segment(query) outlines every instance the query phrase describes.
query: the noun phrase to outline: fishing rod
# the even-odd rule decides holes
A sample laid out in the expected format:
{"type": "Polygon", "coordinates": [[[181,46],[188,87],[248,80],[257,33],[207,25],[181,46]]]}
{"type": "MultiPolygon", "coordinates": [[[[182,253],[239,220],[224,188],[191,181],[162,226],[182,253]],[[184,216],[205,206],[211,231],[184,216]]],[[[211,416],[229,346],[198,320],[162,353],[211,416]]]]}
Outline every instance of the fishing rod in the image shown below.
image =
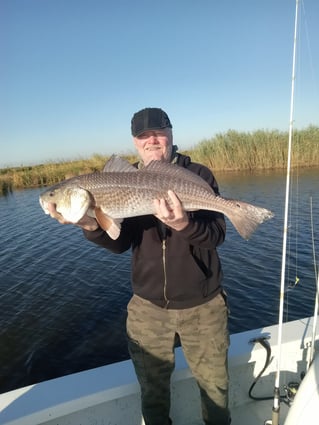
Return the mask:
{"type": "Polygon", "coordinates": [[[315,346],[316,333],[317,325],[318,312],[319,298],[319,273],[318,271],[317,278],[317,283],[315,308],[314,310],[313,323],[312,336],[311,349],[309,365],[308,368],[312,362],[314,358],[315,346]]]}
{"type": "Polygon", "coordinates": [[[275,381],[274,394],[272,413],[272,420],[265,422],[265,425],[279,425],[280,399],[280,379],[281,357],[282,332],[283,324],[284,297],[285,287],[286,256],[287,248],[288,220],[289,206],[290,174],[292,150],[293,127],[294,105],[295,77],[296,57],[297,32],[298,22],[299,0],[296,0],[295,11],[294,33],[293,52],[292,75],[291,92],[290,109],[289,132],[288,143],[287,166],[286,182],[285,203],[283,237],[282,258],[280,294],[279,313],[278,329],[277,350],[278,348],[276,377],[275,381]]]}
{"type": "Polygon", "coordinates": [[[310,198],[310,202],[311,222],[312,242],[313,248],[313,253],[314,269],[315,275],[317,279],[316,294],[315,305],[313,319],[312,337],[310,357],[309,368],[314,358],[314,349],[316,334],[317,323],[319,304],[319,271],[317,275],[317,273],[316,256],[314,242],[314,234],[313,217],[312,198],[310,198]]]}

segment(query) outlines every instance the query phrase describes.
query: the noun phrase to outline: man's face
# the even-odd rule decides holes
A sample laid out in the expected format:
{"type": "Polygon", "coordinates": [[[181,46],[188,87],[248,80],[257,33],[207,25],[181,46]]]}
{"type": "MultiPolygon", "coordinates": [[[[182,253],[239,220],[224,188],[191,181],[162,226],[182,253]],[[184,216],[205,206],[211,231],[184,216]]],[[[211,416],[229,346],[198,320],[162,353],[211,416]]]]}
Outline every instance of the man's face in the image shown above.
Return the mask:
{"type": "Polygon", "coordinates": [[[166,128],[159,130],[150,130],[143,133],[137,137],[133,138],[135,146],[137,150],[139,155],[146,166],[151,160],[161,160],[170,161],[172,152],[172,141],[173,137],[171,128],[166,128]]]}

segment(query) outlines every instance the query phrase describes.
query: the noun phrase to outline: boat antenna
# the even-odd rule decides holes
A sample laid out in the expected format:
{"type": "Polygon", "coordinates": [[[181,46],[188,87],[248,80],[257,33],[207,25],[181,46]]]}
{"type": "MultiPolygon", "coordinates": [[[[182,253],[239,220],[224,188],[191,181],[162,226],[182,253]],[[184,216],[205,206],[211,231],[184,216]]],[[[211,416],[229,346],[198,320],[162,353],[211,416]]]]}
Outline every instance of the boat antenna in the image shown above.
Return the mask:
{"type": "Polygon", "coordinates": [[[283,323],[284,298],[285,288],[286,255],[287,249],[288,220],[289,206],[290,176],[292,149],[293,127],[294,105],[295,76],[296,54],[297,34],[298,20],[299,0],[296,0],[295,12],[294,33],[293,52],[292,75],[291,92],[290,109],[289,132],[288,142],[287,165],[286,182],[285,203],[284,222],[283,235],[282,258],[281,274],[280,297],[279,310],[278,333],[277,348],[278,346],[277,365],[272,413],[272,421],[265,421],[265,425],[279,425],[280,399],[280,378],[281,356],[282,333],[283,323]]]}

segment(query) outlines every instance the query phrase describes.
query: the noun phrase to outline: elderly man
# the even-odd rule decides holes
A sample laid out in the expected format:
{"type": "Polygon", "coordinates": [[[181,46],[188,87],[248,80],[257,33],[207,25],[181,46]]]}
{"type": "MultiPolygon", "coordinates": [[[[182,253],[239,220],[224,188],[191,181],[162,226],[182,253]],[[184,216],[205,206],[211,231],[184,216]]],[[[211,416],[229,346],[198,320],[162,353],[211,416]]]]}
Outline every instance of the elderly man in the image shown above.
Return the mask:
{"type": "MultiPolygon", "coordinates": [[[[121,253],[132,248],[132,280],[133,296],[128,305],[127,332],[129,350],[141,388],[142,413],[146,425],[167,425],[172,423],[170,416],[170,380],[174,367],[174,349],[177,340],[181,344],[187,361],[200,389],[203,421],[207,425],[229,425],[227,355],[229,343],[227,301],[222,286],[222,270],[216,247],[224,242],[226,229],[223,214],[207,211],[186,212],[175,193],[170,190],[169,194],[173,207],[169,207],[164,199],[154,199],[157,215],[128,218],[124,220],[119,238],[115,240],[111,239],[92,217],[85,217],[77,224],[82,227],[87,239],[115,253],[121,253]]],[[[177,152],[177,147],[173,144],[172,125],[166,113],[158,108],[146,108],[134,114],[131,123],[133,141],[140,158],[137,167],[145,167],[150,161],[157,160],[171,162],[188,169],[204,178],[218,195],[218,185],[211,171],[202,165],[192,162],[190,158],[177,152]]],[[[51,214],[61,222],[66,223],[52,205],[51,214]]]]}

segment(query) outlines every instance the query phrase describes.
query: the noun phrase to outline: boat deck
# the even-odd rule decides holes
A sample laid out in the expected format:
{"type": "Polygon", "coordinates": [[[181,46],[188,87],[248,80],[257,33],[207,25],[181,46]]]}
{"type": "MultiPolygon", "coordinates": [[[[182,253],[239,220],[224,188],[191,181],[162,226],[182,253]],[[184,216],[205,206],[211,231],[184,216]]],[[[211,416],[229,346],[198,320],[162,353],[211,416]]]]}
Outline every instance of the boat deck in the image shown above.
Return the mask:
{"type": "MultiPolygon", "coordinates": [[[[251,400],[245,404],[241,405],[236,408],[231,408],[231,414],[232,420],[231,425],[265,425],[265,421],[269,421],[271,425],[272,413],[273,400],[257,401],[251,400]]],[[[173,425],[204,425],[203,421],[199,419],[197,414],[195,413],[192,418],[190,416],[189,421],[185,421],[185,415],[182,419],[178,414],[178,416],[172,415],[173,425]],[[193,419],[195,415],[197,418],[193,419]]],[[[283,424],[285,420],[288,413],[289,407],[287,404],[282,402],[280,405],[279,420],[279,424],[283,424]]],[[[141,420],[141,425],[145,425],[142,419],[141,420]]]]}
{"type": "MultiPolygon", "coordinates": [[[[265,421],[272,420],[272,401],[256,401],[258,402],[252,400],[245,405],[232,409],[231,413],[232,417],[231,425],[265,425],[265,421]]],[[[279,424],[283,424],[289,409],[289,408],[285,403],[281,403],[280,408],[279,420],[279,424]]],[[[188,423],[183,422],[183,425],[204,425],[203,424],[202,420],[192,421],[188,423]]],[[[173,425],[182,425],[178,422],[173,421],[173,425]]]]}
{"type": "MultiPolygon", "coordinates": [[[[0,423],[4,425],[90,425],[95,424],[144,425],[141,413],[139,388],[132,362],[128,360],[122,362],[47,381],[0,395],[0,423]]],[[[252,345],[250,341],[254,338],[265,335],[269,336],[272,349],[272,360],[252,393],[257,397],[273,395],[276,371],[277,337],[277,327],[273,326],[232,335],[229,356],[230,390],[229,398],[233,425],[260,425],[271,424],[273,400],[256,401],[249,398],[249,390],[255,378],[265,365],[265,349],[259,344],[252,345]]],[[[198,387],[188,367],[180,346],[176,351],[176,365],[172,380],[172,401],[171,416],[174,425],[203,425],[201,418],[201,407],[198,387]]],[[[302,372],[307,370],[307,360],[311,347],[312,319],[306,318],[284,324],[282,351],[282,357],[285,361],[281,373],[280,393],[284,394],[284,386],[290,382],[298,382],[302,372]]],[[[316,389],[314,400],[316,411],[319,398],[319,366],[317,368],[312,379],[316,383],[310,387],[316,389]]],[[[289,407],[283,401],[280,405],[279,425],[284,425],[289,407]]],[[[319,334],[315,348],[319,350],[319,334]]],[[[305,397],[308,406],[311,394],[305,397]]],[[[313,423],[313,419],[302,423],[313,423]]]]}
{"type": "MultiPolygon", "coordinates": [[[[272,420],[272,406],[273,404],[271,400],[261,401],[253,401],[253,400],[245,405],[243,405],[236,409],[232,409],[232,421],[231,425],[264,425],[266,420],[272,420]]],[[[284,419],[285,419],[288,412],[289,408],[285,403],[281,403],[279,416],[281,420],[278,420],[280,424],[284,423],[284,419]]]]}

